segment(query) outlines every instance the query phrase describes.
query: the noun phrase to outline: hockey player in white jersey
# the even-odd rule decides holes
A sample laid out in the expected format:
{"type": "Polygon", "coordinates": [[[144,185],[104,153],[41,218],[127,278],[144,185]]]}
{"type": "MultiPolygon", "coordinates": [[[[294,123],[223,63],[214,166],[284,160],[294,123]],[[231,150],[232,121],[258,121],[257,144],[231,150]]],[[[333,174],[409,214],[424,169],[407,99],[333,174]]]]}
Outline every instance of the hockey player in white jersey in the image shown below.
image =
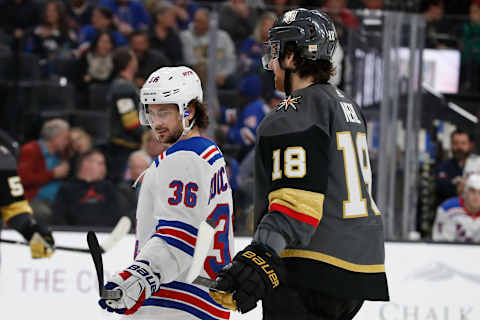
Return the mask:
{"type": "Polygon", "coordinates": [[[126,315],[133,315],[133,319],[229,319],[229,312],[213,301],[206,288],[184,282],[191,264],[196,242],[196,237],[200,223],[208,218],[214,220],[216,225],[213,244],[203,265],[201,275],[215,280],[218,271],[231,262],[233,238],[232,217],[232,196],[226,173],[226,166],[222,153],[213,141],[200,136],[200,131],[208,126],[207,112],[202,102],[203,95],[200,81],[196,73],[187,67],[160,68],[151,74],[141,90],[141,102],[140,119],[143,124],[151,126],[159,141],[174,144],[159,155],[144,174],[137,209],[137,239],[134,262],[114,277],[105,285],[105,289],[122,291],[122,298],[118,300],[100,300],[99,304],[106,310],[126,315]]]}
{"type": "Polygon", "coordinates": [[[442,203],[438,208],[433,230],[433,241],[440,241],[463,242],[473,242],[480,243],[480,174],[475,173],[468,176],[465,185],[462,197],[457,197],[451,198],[442,203]]]}

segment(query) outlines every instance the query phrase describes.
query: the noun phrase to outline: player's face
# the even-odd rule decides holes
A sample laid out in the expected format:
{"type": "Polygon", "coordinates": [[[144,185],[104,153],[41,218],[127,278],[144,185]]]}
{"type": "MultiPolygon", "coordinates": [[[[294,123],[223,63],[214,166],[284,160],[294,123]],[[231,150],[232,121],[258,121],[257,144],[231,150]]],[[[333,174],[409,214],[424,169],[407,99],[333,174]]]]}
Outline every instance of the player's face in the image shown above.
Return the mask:
{"type": "Polygon", "coordinates": [[[473,215],[479,211],[480,211],[480,189],[468,188],[465,196],[465,200],[468,206],[468,207],[473,208],[477,212],[472,212],[473,215]]]}
{"type": "Polygon", "coordinates": [[[147,115],[158,140],[163,143],[174,143],[180,138],[183,131],[183,128],[178,108],[175,104],[149,104],[148,107],[148,113],[147,115]]]}
{"type": "Polygon", "coordinates": [[[281,68],[279,63],[278,58],[272,60],[269,65],[272,70],[274,74],[274,82],[275,88],[276,90],[284,92],[284,83],[285,71],[281,68]]]}

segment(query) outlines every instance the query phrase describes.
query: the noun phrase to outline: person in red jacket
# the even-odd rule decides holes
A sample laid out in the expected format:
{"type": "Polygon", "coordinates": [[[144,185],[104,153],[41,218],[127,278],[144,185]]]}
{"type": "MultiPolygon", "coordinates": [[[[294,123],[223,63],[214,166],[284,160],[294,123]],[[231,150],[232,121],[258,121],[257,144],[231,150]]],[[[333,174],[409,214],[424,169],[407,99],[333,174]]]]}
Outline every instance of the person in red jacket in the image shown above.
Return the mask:
{"type": "Polygon", "coordinates": [[[50,204],[54,199],[60,184],[59,180],[67,177],[70,169],[68,161],[63,157],[69,144],[69,136],[70,126],[65,120],[59,119],[53,119],[46,122],[42,127],[39,140],[29,142],[23,145],[20,150],[20,154],[18,166],[18,171],[23,183],[25,190],[25,196],[30,203],[38,220],[47,221],[51,213],[50,204]]]}

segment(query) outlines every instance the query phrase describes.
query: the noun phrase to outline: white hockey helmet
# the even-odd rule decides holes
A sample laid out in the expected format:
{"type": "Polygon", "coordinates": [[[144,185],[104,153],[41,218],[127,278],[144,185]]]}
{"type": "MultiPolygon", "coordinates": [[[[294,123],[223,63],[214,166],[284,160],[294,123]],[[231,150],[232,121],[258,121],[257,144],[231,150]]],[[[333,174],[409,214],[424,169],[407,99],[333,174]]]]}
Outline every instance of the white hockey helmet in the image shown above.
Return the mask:
{"type": "Polygon", "coordinates": [[[480,174],[476,173],[473,173],[468,176],[468,177],[465,184],[465,190],[469,189],[470,188],[478,190],[480,190],[480,174]]]}
{"type": "Polygon", "coordinates": [[[185,118],[189,115],[184,113],[190,102],[195,99],[203,103],[203,93],[200,80],[197,74],[191,69],[184,66],[179,67],[164,67],[157,70],[150,75],[143,86],[140,91],[141,108],[139,117],[142,125],[151,125],[147,116],[148,112],[147,108],[148,104],[177,104],[182,121],[183,129],[183,134],[185,134],[195,125],[193,120],[188,127],[185,118]]]}

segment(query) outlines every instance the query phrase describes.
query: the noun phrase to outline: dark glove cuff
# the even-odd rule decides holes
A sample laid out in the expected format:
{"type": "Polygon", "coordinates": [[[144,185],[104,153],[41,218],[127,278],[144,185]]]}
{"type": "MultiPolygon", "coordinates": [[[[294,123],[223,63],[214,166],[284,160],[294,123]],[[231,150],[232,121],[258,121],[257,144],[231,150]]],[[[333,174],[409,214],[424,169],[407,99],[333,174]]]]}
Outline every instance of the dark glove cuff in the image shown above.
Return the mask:
{"type": "Polygon", "coordinates": [[[265,287],[268,291],[272,290],[279,286],[285,279],[284,265],[280,257],[272,250],[260,243],[254,242],[238,253],[235,257],[234,260],[240,261],[253,267],[263,280],[265,287]]]}
{"type": "Polygon", "coordinates": [[[36,223],[34,219],[31,214],[25,213],[24,214],[20,214],[15,216],[8,220],[8,226],[11,228],[17,230],[28,242],[32,238],[34,231],[35,233],[34,227],[36,223]]]}

